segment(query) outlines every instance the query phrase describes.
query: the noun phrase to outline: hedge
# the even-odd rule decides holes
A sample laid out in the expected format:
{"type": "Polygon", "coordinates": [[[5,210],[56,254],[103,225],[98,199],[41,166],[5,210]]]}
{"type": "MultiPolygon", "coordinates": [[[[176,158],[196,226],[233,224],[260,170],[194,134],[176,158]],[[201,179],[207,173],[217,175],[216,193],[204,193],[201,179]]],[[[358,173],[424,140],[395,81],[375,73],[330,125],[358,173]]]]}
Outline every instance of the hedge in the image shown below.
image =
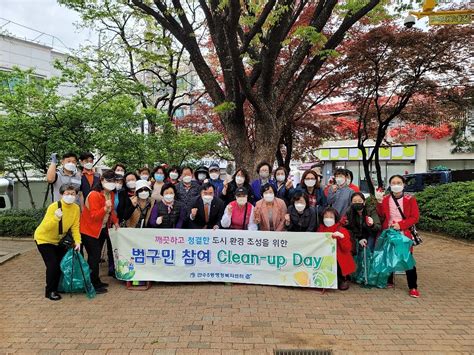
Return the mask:
{"type": "Polygon", "coordinates": [[[416,196],[420,210],[420,221],[417,226],[420,229],[435,232],[440,232],[455,237],[470,240],[474,240],[474,222],[473,218],[474,210],[474,181],[464,182],[445,184],[426,188],[425,190],[416,194],[416,196]]]}
{"type": "Polygon", "coordinates": [[[42,220],[45,213],[46,209],[39,209],[19,210],[13,209],[9,210],[0,212],[0,236],[17,237],[32,236],[36,228],[42,220]]]}

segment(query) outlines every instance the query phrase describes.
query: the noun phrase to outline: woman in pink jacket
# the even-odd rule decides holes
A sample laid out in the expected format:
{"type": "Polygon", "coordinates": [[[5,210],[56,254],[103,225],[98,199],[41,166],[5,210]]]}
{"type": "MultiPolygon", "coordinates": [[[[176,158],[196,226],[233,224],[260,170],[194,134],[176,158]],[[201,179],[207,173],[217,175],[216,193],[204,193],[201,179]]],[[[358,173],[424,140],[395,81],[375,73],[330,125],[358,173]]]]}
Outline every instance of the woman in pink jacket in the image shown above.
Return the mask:
{"type": "Polygon", "coordinates": [[[285,215],[287,212],[287,207],[285,201],[279,198],[275,197],[276,193],[274,186],[268,183],[261,188],[263,199],[259,200],[256,204],[254,216],[255,220],[259,227],[259,230],[264,231],[285,231],[285,215]]]}

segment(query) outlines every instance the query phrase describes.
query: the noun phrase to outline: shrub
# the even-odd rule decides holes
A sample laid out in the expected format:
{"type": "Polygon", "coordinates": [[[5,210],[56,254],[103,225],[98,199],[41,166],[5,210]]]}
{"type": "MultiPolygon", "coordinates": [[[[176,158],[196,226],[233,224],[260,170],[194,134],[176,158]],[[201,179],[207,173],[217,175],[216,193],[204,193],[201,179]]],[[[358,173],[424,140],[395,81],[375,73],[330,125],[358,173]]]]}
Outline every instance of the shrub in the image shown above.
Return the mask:
{"type": "Polygon", "coordinates": [[[416,194],[416,196],[420,210],[420,220],[418,227],[424,230],[436,232],[441,232],[451,236],[470,240],[474,240],[474,223],[473,219],[474,207],[474,181],[464,182],[445,184],[426,188],[425,190],[416,194]]]}
{"type": "Polygon", "coordinates": [[[20,237],[25,236],[32,236],[36,228],[41,222],[44,216],[46,209],[39,209],[19,210],[14,209],[0,212],[0,236],[20,237]]]}

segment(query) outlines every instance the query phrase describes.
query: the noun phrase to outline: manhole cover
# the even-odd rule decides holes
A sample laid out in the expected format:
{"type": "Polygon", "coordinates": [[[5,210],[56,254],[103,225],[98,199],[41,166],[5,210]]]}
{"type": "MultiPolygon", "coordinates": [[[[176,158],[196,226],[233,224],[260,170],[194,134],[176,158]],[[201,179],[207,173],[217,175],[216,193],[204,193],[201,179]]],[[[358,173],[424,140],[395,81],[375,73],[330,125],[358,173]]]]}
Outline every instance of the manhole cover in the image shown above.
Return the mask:
{"type": "Polygon", "coordinates": [[[302,350],[296,349],[292,349],[290,350],[274,350],[274,355],[332,355],[332,350],[324,349],[300,349],[302,350]]]}

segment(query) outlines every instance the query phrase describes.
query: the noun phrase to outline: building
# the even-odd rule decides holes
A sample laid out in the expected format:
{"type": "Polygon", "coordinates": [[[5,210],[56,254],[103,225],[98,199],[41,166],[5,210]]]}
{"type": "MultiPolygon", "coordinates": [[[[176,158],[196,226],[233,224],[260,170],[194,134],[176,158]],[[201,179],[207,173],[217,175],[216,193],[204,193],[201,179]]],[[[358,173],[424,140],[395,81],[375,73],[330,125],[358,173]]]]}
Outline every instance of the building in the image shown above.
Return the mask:
{"type": "MultiPolygon", "coordinates": [[[[447,167],[452,170],[474,169],[474,151],[453,152],[454,147],[448,137],[437,139],[426,137],[425,138],[401,144],[394,143],[380,148],[379,152],[382,175],[386,185],[389,177],[395,174],[422,173],[439,166],[447,167]]],[[[364,188],[366,187],[365,176],[362,161],[362,153],[357,147],[357,139],[350,140],[337,140],[324,142],[322,146],[317,149],[316,155],[324,165],[323,174],[326,182],[331,177],[334,170],[340,167],[350,169],[354,175],[354,182],[364,188]]],[[[355,119],[353,110],[346,102],[326,105],[321,105],[320,114],[355,119]]],[[[472,141],[474,137],[474,110],[466,111],[466,125],[464,136],[472,141]]],[[[370,155],[375,142],[367,141],[365,145],[370,155]]],[[[376,181],[375,166],[371,169],[373,181],[376,181]]],[[[398,123],[394,122],[393,126],[397,127],[398,123]]]]}

